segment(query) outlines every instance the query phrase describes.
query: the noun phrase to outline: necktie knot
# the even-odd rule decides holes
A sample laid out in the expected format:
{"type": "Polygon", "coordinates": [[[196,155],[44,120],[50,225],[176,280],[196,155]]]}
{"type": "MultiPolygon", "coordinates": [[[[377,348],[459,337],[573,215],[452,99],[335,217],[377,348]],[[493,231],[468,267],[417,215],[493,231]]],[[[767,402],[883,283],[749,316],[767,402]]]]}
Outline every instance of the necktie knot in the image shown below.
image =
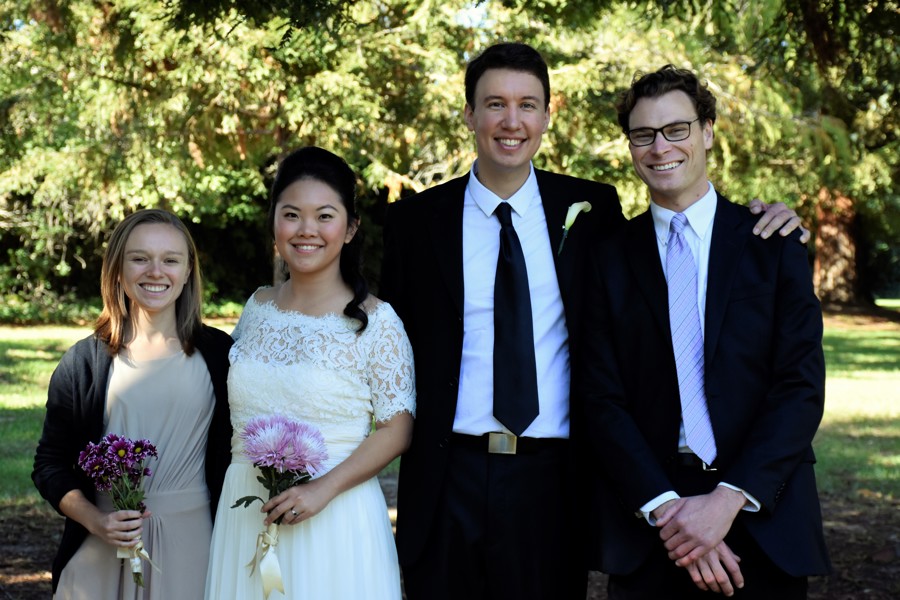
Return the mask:
{"type": "Polygon", "coordinates": [[[687,220],[686,216],[682,213],[676,213],[673,217],[670,223],[670,229],[676,234],[681,234],[684,230],[687,224],[687,220]]]}
{"type": "Polygon", "coordinates": [[[495,214],[503,227],[507,227],[512,225],[511,216],[511,205],[507,202],[501,202],[495,210],[495,214]]]}

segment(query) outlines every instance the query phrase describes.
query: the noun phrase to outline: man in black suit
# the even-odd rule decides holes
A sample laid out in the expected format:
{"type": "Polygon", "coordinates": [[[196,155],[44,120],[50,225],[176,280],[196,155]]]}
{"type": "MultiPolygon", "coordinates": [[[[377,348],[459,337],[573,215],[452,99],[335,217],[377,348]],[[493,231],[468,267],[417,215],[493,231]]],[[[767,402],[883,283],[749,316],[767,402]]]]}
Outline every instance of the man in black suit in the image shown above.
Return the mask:
{"type": "Polygon", "coordinates": [[[610,599],[708,597],[711,591],[747,598],[806,598],[807,576],[829,572],[813,466],[812,442],[824,409],[824,368],[821,309],[813,290],[806,250],[795,235],[764,241],[752,234],[756,217],[717,193],[707,176],[706,153],[712,146],[716,99],[692,72],[668,66],[635,80],[617,107],[620,123],[627,136],[635,170],[650,190],[651,207],[598,247],[591,262],[584,347],[578,390],[583,397],[589,438],[602,474],[594,478],[595,505],[591,508],[594,567],[610,574],[610,599]]]}
{"type": "MultiPolygon", "coordinates": [[[[403,321],[415,352],[417,382],[417,412],[412,445],[402,458],[399,481],[397,543],[407,597],[411,600],[506,598],[584,598],[586,574],[577,528],[576,455],[568,439],[578,437],[579,422],[570,420],[570,366],[579,351],[570,334],[580,327],[587,247],[624,223],[614,187],[534,169],[531,163],[549,123],[549,75],[541,55],[523,43],[493,45],[468,65],[465,80],[466,93],[465,120],[476,141],[477,159],[469,175],[445,183],[389,206],[385,226],[385,251],[379,296],[391,303],[403,321]],[[530,318],[526,328],[534,340],[505,349],[494,328],[515,310],[494,311],[495,283],[508,224],[500,224],[504,209],[510,216],[527,272],[527,291],[518,298],[530,318]],[[515,423],[495,414],[495,365],[513,372],[512,386],[523,386],[534,402],[515,423]],[[572,204],[590,202],[590,211],[566,219],[572,204]]],[[[770,234],[786,221],[796,227],[790,213],[769,210],[761,224],[770,234]]]]}

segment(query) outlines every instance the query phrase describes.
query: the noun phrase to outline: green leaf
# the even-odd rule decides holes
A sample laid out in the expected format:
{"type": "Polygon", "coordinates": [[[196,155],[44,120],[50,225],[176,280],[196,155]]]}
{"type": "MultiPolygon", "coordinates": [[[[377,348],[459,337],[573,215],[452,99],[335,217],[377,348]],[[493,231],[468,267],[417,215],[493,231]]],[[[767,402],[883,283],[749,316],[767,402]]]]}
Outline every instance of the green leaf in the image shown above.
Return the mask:
{"type": "Polygon", "coordinates": [[[246,496],[236,500],[234,504],[230,508],[236,508],[240,506],[249,507],[254,501],[258,500],[262,503],[264,503],[263,499],[257,496],[246,496]]]}

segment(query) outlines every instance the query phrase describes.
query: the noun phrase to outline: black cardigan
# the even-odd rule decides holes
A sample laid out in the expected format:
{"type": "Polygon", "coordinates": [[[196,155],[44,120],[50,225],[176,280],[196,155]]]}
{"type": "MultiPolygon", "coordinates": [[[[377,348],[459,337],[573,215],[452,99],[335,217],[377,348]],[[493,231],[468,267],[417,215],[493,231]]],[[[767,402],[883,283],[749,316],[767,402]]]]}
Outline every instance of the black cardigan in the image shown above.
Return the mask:
{"type": "MultiPolygon", "coordinates": [[[[42,434],[36,450],[32,478],[41,495],[60,513],[59,502],[71,490],[79,488],[90,501],[96,500],[94,486],[77,466],[77,457],[89,442],[98,442],[103,434],[103,420],[109,372],[112,360],[107,344],[95,337],[91,336],[78,342],[67,351],[51,377],[42,434]]],[[[229,335],[215,328],[203,326],[195,341],[196,350],[200,352],[207,366],[215,395],[215,405],[207,442],[205,476],[211,499],[210,508],[214,515],[230,458],[231,429],[227,390],[228,352],[233,342],[229,335]]],[[[88,530],[67,517],[61,542],[52,566],[52,586],[55,593],[61,572],[88,535],[88,530]]]]}

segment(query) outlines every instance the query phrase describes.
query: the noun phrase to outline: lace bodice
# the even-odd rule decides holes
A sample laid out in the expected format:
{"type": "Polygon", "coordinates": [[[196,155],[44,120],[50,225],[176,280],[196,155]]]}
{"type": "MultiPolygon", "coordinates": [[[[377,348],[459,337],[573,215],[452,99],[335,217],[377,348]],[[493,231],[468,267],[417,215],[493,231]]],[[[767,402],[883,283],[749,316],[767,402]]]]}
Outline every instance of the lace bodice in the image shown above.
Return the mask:
{"type": "Polygon", "coordinates": [[[415,413],[415,387],[412,350],[401,321],[389,304],[380,301],[371,309],[367,328],[359,335],[356,331],[358,322],[342,315],[309,316],[295,311],[283,311],[272,302],[260,303],[254,294],[248,301],[232,335],[236,341],[229,354],[231,364],[228,381],[231,418],[235,433],[232,440],[232,451],[236,460],[241,459],[239,434],[254,416],[279,414],[315,425],[322,431],[329,449],[328,469],[344,459],[370,432],[373,417],[382,422],[402,412],[415,413]]]}

